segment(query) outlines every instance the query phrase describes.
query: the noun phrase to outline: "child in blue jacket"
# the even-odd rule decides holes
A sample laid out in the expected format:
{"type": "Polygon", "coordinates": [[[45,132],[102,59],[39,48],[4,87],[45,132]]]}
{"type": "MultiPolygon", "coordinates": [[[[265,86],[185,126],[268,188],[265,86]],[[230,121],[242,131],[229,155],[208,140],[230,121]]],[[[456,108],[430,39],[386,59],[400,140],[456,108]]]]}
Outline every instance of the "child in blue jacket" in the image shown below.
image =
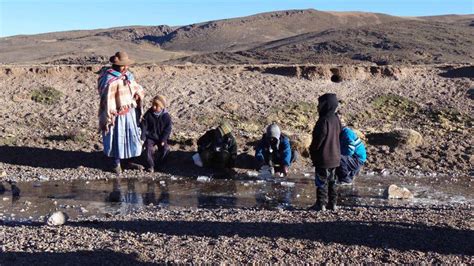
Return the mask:
{"type": "Polygon", "coordinates": [[[262,138],[257,146],[255,156],[258,163],[258,168],[264,165],[269,165],[275,168],[275,173],[281,173],[286,176],[288,174],[288,170],[291,164],[295,161],[297,156],[295,151],[292,151],[290,141],[288,137],[281,133],[279,126],[274,123],[267,127],[266,134],[263,135],[262,138]]]}
{"type": "Polygon", "coordinates": [[[366,149],[362,141],[352,129],[346,126],[344,126],[340,135],[341,161],[340,166],[336,169],[336,173],[338,180],[339,184],[344,185],[351,185],[354,178],[359,172],[362,167],[367,160],[366,149]]]}

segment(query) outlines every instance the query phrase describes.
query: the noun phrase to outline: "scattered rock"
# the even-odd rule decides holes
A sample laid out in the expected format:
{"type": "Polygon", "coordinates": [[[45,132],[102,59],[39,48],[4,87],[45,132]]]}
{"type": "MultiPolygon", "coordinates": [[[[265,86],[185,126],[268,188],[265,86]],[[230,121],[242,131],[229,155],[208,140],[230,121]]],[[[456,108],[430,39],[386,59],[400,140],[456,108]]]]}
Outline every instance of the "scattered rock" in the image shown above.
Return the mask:
{"type": "Polygon", "coordinates": [[[384,193],[386,198],[389,199],[413,199],[414,197],[413,195],[407,188],[403,187],[399,187],[396,185],[392,184],[386,189],[384,193]]]}
{"type": "Polygon", "coordinates": [[[390,132],[376,133],[372,133],[367,136],[369,143],[373,145],[384,145],[388,146],[392,148],[403,148],[412,149],[422,145],[423,143],[423,138],[421,134],[415,130],[398,128],[390,132]]]}
{"type": "Polygon", "coordinates": [[[423,143],[423,139],[422,135],[418,132],[414,130],[410,129],[395,129],[393,132],[394,136],[398,141],[399,144],[408,148],[414,148],[422,145],[423,143]]]}
{"type": "Polygon", "coordinates": [[[232,102],[226,102],[222,104],[221,103],[220,107],[223,111],[232,112],[234,112],[238,110],[240,106],[239,104],[232,102]]]}
{"type": "Polygon", "coordinates": [[[42,175],[41,174],[38,178],[40,179],[38,180],[44,181],[48,181],[51,179],[49,177],[42,175]]]}
{"type": "Polygon", "coordinates": [[[298,151],[301,155],[305,157],[309,157],[309,147],[311,143],[313,137],[309,134],[303,133],[300,134],[295,134],[290,136],[290,138],[291,146],[298,151]]]}
{"type": "Polygon", "coordinates": [[[64,225],[67,221],[69,217],[64,213],[60,211],[55,211],[47,220],[47,225],[52,226],[57,226],[64,225]]]}
{"type": "Polygon", "coordinates": [[[7,175],[6,171],[2,170],[0,173],[0,178],[6,177],[7,175]]]}
{"type": "Polygon", "coordinates": [[[202,182],[210,182],[211,178],[207,176],[198,176],[197,179],[197,181],[202,182]]]}

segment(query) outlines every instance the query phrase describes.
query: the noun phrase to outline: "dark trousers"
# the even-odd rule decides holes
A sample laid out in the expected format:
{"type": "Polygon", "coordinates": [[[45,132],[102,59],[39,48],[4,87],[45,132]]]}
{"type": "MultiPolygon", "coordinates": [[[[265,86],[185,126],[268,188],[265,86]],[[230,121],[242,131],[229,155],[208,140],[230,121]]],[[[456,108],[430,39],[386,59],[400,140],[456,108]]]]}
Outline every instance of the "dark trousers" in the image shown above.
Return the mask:
{"type": "Polygon", "coordinates": [[[352,182],[353,178],[358,174],[364,163],[360,162],[356,157],[350,156],[341,155],[341,161],[340,165],[336,170],[337,180],[340,182],[345,182],[349,183],[352,182]]]}
{"type": "Polygon", "coordinates": [[[336,179],[335,171],[336,173],[336,168],[315,168],[316,172],[315,181],[317,190],[316,199],[316,204],[320,206],[324,206],[338,203],[337,202],[336,179]]]}
{"type": "Polygon", "coordinates": [[[231,156],[229,152],[227,151],[220,151],[220,152],[208,150],[202,150],[200,154],[201,159],[205,167],[211,167],[220,169],[229,168],[231,167],[231,156]]]}
{"type": "Polygon", "coordinates": [[[146,151],[146,160],[149,168],[155,168],[155,165],[159,165],[163,163],[165,158],[169,152],[169,146],[167,142],[165,140],[165,145],[161,147],[161,143],[157,143],[157,142],[151,139],[146,139],[145,143],[146,151]]]}

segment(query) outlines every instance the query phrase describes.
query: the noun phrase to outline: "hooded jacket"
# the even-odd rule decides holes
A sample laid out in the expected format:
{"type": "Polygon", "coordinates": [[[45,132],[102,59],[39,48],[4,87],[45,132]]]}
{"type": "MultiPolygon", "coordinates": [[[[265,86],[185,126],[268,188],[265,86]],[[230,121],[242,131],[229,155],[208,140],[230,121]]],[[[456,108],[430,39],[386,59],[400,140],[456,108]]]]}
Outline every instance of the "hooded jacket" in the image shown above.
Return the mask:
{"type": "Polygon", "coordinates": [[[340,141],[339,137],[341,132],[341,124],[339,119],[335,112],[338,105],[336,94],[328,93],[318,98],[319,105],[318,106],[319,118],[313,130],[312,137],[312,141],[310,147],[310,154],[313,165],[317,168],[337,168],[340,164],[340,141]]]}
{"type": "Polygon", "coordinates": [[[362,141],[352,129],[348,127],[343,127],[340,138],[341,154],[345,156],[352,156],[358,159],[361,163],[365,162],[367,158],[366,151],[365,147],[362,141]]]}
{"type": "Polygon", "coordinates": [[[237,144],[235,138],[230,131],[226,135],[222,135],[222,131],[219,127],[212,129],[208,130],[204,135],[199,138],[197,142],[199,154],[205,150],[208,150],[216,152],[221,151],[228,151],[231,156],[231,166],[234,163],[237,156],[237,144]]]}
{"type": "Polygon", "coordinates": [[[290,142],[288,137],[280,133],[278,144],[272,145],[270,141],[270,137],[265,133],[257,146],[255,156],[258,162],[266,162],[271,158],[274,163],[283,164],[283,166],[291,166],[292,152],[290,142]]]}
{"type": "Polygon", "coordinates": [[[170,136],[172,129],[172,122],[171,117],[167,111],[163,110],[159,117],[154,114],[152,109],[149,109],[145,114],[141,123],[142,135],[142,140],[150,139],[154,141],[159,143],[163,142],[167,142],[170,136]]]}

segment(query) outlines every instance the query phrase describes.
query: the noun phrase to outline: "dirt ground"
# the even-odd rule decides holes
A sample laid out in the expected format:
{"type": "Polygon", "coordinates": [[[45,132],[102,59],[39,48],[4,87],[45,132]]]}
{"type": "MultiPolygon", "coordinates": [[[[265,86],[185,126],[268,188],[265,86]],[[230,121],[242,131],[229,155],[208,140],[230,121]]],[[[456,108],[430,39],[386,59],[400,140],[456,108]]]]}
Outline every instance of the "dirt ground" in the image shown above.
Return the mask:
{"type": "MultiPolygon", "coordinates": [[[[195,140],[209,128],[226,119],[233,125],[239,147],[236,172],[243,175],[253,167],[254,146],[269,122],[277,121],[303,156],[290,171],[296,173],[311,171],[312,165],[306,156],[312,128],[317,118],[316,106],[318,97],[326,92],[336,92],[341,101],[340,112],[345,121],[358,130],[368,147],[368,161],[362,174],[436,175],[445,173],[453,177],[471,178],[473,169],[473,65],[396,66],[330,65],[281,66],[277,65],[202,66],[196,65],[173,66],[139,65],[131,68],[137,80],[146,90],[146,106],[154,95],[162,94],[168,97],[174,125],[171,141],[172,151],[167,166],[155,174],[133,171],[126,171],[126,177],[145,178],[164,176],[196,177],[202,170],[192,165],[191,156],[195,150],[195,140]]],[[[388,206],[347,206],[336,212],[319,213],[306,210],[292,210],[163,208],[150,206],[126,215],[114,215],[99,219],[73,220],[64,226],[56,228],[45,226],[41,223],[22,223],[0,222],[0,265],[14,265],[65,263],[74,265],[86,263],[120,265],[127,264],[227,262],[332,263],[412,263],[419,262],[457,264],[473,264],[473,221],[471,206],[464,204],[445,206],[418,206],[400,204],[388,206]]],[[[97,127],[98,95],[96,86],[98,66],[1,66],[0,71],[1,105],[0,122],[0,180],[29,181],[46,177],[51,180],[116,178],[114,174],[108,172],[97,127]]]]}
{"type": "MultiPolygon", "coordinates": [[[[311,164],[306,156],[311,132],[317,117],[317,98],[325,92],[336,92],[341,102],[340,112],[345,121],[358,130],[368,146],[368,160],[365,171],[411,174],[415,172],[423,174],[439,173],[465,175],[472,173],[473,153],[473,67],[468,65],[444,66],[407,66],[403,67],[350,65],[283,66],[275,65],[228,66],[170,66],[140,65],[131,68],[137,80],[146,90],[146,109],[153,95],[164,94],[170,103],[169,109],[174,125],[171,141],[173,151],[170,162],[177,172],[186,170],[181,163],[190,163],[190,157],[196,148],[195,141],[207,129],[216,125],[225,118],[233,125],[239,148],[239,157],[236,170],[241,172],[253,167],[254,146],[270,122],[277,122],[303,156],[292,170],[298,172],[311,169],[311,164]]],[[[101,154],[102,146],[97,127],[98,96],[96,85],[98,66],[2,66],[0,70],[2,94],[0,102],[3,111],[0,115],[0,166],[8,174],[1,179],[33,179],[42,174],[58,179],[103,177],[106,164],[101,154]]]]}

